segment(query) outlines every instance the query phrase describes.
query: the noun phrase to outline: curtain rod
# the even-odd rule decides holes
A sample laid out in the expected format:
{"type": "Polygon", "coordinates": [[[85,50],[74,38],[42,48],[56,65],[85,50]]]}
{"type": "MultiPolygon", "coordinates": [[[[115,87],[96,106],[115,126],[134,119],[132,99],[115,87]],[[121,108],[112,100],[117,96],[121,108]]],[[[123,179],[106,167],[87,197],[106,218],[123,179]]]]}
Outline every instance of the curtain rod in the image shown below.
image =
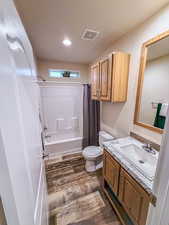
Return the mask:
{"type": "Polygon", "coordinates": [[[43,83],[41,84],[49,83],[62,84],[77,84],[84,85],[82,84],[87,84],[89,83],[75,82],[65,82],[51,81],[34,81],[37,83],[43,83]]]}

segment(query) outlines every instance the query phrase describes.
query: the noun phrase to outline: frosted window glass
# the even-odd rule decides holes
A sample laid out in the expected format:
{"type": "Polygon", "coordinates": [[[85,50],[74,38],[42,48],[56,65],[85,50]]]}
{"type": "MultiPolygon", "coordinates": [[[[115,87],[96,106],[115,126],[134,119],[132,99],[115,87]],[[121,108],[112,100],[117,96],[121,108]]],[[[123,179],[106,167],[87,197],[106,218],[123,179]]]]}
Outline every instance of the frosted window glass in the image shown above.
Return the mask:
{"type": "Polygon", "coordinates": [[[78,78],[80,77],[80,73],[75,71],[71,71],[59,70],[54,70],[50,69],[49,72],[49,77],[56,78],[65,78],[63,77],[70,78],[78,78]]]}

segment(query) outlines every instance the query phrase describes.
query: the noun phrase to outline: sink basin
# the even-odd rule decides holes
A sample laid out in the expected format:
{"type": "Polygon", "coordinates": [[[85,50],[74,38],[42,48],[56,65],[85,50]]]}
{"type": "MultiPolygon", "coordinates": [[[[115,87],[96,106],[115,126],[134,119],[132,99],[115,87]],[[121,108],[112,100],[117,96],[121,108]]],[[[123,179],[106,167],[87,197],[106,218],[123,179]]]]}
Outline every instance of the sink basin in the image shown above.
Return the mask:
{"type": "Polygon", "coordinates": [[[119,147],[118,151],[128,162],[134,166],[139,170],[141,174],[151,181],[152,181],[155,175],[155,173],[157,162],[157,157],[151,153],[147,152],[139,146],[138,146],[135,144],[127,144],[119,147]]]}

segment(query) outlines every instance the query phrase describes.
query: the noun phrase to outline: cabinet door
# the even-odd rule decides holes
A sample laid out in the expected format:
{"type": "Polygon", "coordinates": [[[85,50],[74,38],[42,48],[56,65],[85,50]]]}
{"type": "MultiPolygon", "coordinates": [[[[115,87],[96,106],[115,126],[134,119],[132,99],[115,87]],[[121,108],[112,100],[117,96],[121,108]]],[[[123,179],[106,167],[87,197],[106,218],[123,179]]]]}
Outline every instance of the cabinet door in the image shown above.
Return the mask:
{"type": "Polygon", "coordinates": [[[122,169],[120,174],[119,191],[119,198],[123,206],[134,223],[140,225],[145,225],[146,223],[148,209],[149,203],[149,196],[135,180],[126,172],[122,169]]]}
{"type": "Polygon", "coordinates": [[[112,102],[124,102],[127,100],[128,82],[129,69],[130,55],[122,52],[117,52],[112,55],[112,70],[113,68],[112,77],[112,87],[111,98],[112,102]]]}
{"type": "Polygon", "coordinates": [[[113,191],[116,195],[118,194],[119,178],[120,170],[120,166],[113,158],[109,153],[105,151],[104,154],[104,167],[103,171],[105,180],[107,181],[113,191]]]}
{"type": "Polygon", "coordinates": [[[111,73],[111,61],[107,56],[107,58],[101,61],[100,62],[100,100],[105,101],[110,101],[111,97],[111,76],[112,78],[111,73]]]}
{"type": "Polygon", "coordinates": [[[100,84],[100,80],[99,67],[99,63],[96,64],[91,67],[91,95],[92,99],[97,100],[99,100],[99,96],[100,84]]]}

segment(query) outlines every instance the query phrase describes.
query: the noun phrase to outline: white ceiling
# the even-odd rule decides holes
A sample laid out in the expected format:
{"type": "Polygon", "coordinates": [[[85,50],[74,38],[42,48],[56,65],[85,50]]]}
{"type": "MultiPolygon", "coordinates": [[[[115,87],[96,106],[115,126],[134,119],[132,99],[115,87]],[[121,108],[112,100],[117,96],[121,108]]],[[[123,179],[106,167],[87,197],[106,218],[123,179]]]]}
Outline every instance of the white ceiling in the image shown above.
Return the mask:
{"type": "Polygon", "coordinates": [[[65,61],[88,64],[92,61],[114,41],[137,25],[141,23],[156,12],[168,2],[168,0],[99,0],[14,0],[33,46],[35,54],[42,59],[65,61]],[[92,30],[100,31],[100,34],[96,40],[92,41],[87,41],[80,38],[85,28],[94,29],[92,30]],[[63,46],[62,41],[66,36],[72,40],[72,46],[67,48],[63,46]]]}

